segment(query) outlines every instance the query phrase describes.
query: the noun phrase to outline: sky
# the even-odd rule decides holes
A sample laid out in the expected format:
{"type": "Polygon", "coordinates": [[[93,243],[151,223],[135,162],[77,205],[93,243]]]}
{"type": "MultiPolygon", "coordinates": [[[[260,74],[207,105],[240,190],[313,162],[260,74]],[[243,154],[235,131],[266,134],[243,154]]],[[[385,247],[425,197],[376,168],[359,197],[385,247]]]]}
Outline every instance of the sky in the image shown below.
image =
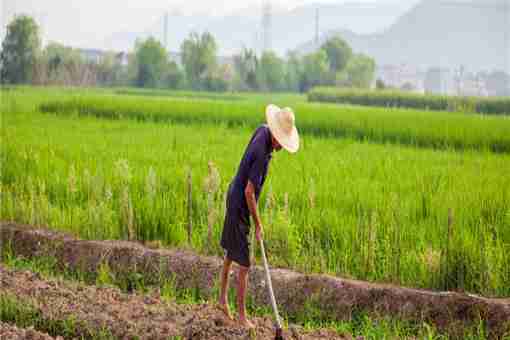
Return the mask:
{"type": "MultiPolygon", "coordinates": [[[[186,13],[199,12],[219,15],[250,7],[254,7],[261,6],[264,0],[184,0],[113,0],[89,0],[85,1],[79,0],[2,0],[3,6],[7,11],[33,10],[51,12],[58,11],[62,8],[81,11],[84,14],[94,13],[99,15],[106,14],[113,15],[117,13],[123,13],[140,11],[147,11],[165,9],[174,9],[182,11],[186,13]],[[209,4],[204,7],[204,3],[209,4]]],[[[413,0],[272,0],[271,2],[275,7],[284,8],[292,8],[307,4],[322,3],[343,3],[347,2],[368,3],[404,3],[413,2],[413,0]]]]}
{"type": "MultiPolygon", "coordinates": [[[[42,28],[43,42],[51,40],[83,47],[93,47],[98,44],[110,33],[143,31],[166,11],[181,13],[185,15],[200,14],[215,15],[219,16],[231,13],[241,13],[245,15],[260,15],[260,9],[264,0],[121,0],[0,0],[1,6],[1,13],[0,17],[2,21],[0,36],[2,40],[5,33],[5,26],[15,13],[26,13],[36,18],[42,28]]],[[[274,9],[289,9],[308,4],[321,3],[341,3],[345,2],[358,3],[407,3],[414,2],[418,0],[271,0],[274,9]]]]}

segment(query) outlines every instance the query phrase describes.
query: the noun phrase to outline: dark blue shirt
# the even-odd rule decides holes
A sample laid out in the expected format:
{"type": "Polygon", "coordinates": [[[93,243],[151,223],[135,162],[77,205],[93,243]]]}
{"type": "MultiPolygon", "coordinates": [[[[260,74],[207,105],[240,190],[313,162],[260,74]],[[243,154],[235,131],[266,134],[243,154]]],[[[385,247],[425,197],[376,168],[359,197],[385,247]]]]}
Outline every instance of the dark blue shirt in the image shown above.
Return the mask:
{"type": "Polygon", "coordinates": [[[267,125],[261,125],[254,133],[246,149],[240,164],[236,175],[231,185],[230,192],[230,205],[228,214],[235,214],[238,219],[239,217],[244,224],[249,225],[249,218],[250,214],[244,192],[249,179],[254,186],[257,203],[267,175],[269,163],[271,159],[273,149],[272,144],[271,134],[267,125]]]}

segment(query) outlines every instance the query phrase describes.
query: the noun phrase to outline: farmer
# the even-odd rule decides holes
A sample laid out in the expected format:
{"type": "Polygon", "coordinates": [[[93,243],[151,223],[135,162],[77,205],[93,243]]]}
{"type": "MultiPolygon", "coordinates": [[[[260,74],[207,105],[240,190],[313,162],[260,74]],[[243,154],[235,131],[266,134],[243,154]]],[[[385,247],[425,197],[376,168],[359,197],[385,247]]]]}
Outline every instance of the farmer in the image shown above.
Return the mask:
{"type": "Polygon", "coordinates": [[[238,263],[239,267],[237,293],[237,300],[239,323],[242,327],[253,328],[253,324],[247,319],[245,303],[248,273],[250,266],[250,244],[248,240],[250,229],[250,214],[255,226],[255,234],[257,241],[261,241],[263,228],[261,220],[257,210],[257,202],[265,180],[273,151],[280,151],[282,147],[291,153],[297,152],[299,145],[299,138],[295,123],[294,114],[290,108],[281,109],[274,105],[269,105],[266,109],[266,115],[267,125],[260,126],[252,136],[241,161],[236,175],[229,187],[227,198],[227,204],[226,215],[222,234],[221,245],[225,252],[223,267],[221,274],[221,288],[218,306],[229,319],[233,320],[228,307],[227,295],[229,274],[232,262],[238,263]]]}

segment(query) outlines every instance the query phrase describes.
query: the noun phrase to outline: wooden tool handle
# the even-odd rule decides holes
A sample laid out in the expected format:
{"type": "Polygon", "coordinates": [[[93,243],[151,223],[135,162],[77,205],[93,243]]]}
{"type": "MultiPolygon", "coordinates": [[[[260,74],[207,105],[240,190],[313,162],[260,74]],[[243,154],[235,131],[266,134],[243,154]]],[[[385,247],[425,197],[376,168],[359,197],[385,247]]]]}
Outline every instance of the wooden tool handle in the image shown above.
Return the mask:
{"type": "Polygon", "coordinates": [[[268,263],[265,252],[264,243],[262,239],[260,239],[260,244],[263,261],[268,287],[270,297],[272,306],[276,321],[277,328],[280,329],[282,328],[282,324],[280,316],[278,310],[273,290],[272,284],[268,263]]]}

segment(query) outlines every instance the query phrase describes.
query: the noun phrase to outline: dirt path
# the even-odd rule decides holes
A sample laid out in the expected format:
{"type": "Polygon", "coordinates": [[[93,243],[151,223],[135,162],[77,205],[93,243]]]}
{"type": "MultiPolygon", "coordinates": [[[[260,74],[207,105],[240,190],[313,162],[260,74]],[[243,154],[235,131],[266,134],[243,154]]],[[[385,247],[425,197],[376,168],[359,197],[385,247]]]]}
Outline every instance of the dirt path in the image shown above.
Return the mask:
{"type": "MultiPolygon", "coordinates": [[[[271,274],[275,293],[279,306],[288,315],[302,315],[314,307],[330,320],[349,320],[358,313],[363,313],[375,318],[386,314],[398,319],[431,324],[441,331],[452,336],[461,337],[464,329],[473,327],[484,321],[490,339],[497,339],[510,333],[510,299],[494,299],[457,292],[439,292],[345,279],[326,275],[308,275],[285,269],[272,269],[271,274]]],[[[221,259],[209,256],[202,256],[189,251],[173,249],[150,249],[138,243],[122,241],[90,241],[78,239],[71,235],[42,228],[0,221],[0,240],[7,244],[14,255],[29,258],[44,256],[54,258],[59,268],[72,270],[96,277],[101,264],[107,264],[111,272],[117,279],[129,281],[134,272],[141,275],[146,285],[160,286],[162,278],[174,277],[176,287],[180,289],[196,289],[202,297],[214,297],[219,271],[222,265],[221,259]]],[[[250,271],[249,293],[256,307],[269,306],[264,270],[259,266],[253,266],[250,271]]]]}
{"type": "MultiPolygon", "coordinates": [[[[73,317],[76,321],[76,333],[86,337],[92,333],[107,329],[117,338],[126,339],[137,336],[143,339],[164,339],[181,336],[185,339],[207,339],[211,340],[228,339],[273,339],[274,335],[271,319],[265,318],[253,318],[257,329],[251,333],[230,323],[211,305],[206,304],[194,305],[181,305],[163,302],[158,295],[146,296],[134,294],[125,294],[114,288],[106,288],[91,286],[60,280],[44,280],[39,275],[26,271],[14,271],[0,265],[1,288],[0,293],[16,297],[19,302],[31,304],[40,311],[44,320],[61,321],[73,317]]],[[[287,339],[346,339],[332,331],[321,330],[296,336],[287,332],[287,339]]],[[[33,339],[51,339],[51,337],[38,337],[34,335],[33,339]]]]}
{"type": "Polygon", "coordinates": [[[60,337],[58,338],[54,338],[46,334],[36,331],[33,329],[25,329],[19,328],[15,326],[1,322],[0,323],[0,340],[60,340],[64,339],[60,337]]]}

